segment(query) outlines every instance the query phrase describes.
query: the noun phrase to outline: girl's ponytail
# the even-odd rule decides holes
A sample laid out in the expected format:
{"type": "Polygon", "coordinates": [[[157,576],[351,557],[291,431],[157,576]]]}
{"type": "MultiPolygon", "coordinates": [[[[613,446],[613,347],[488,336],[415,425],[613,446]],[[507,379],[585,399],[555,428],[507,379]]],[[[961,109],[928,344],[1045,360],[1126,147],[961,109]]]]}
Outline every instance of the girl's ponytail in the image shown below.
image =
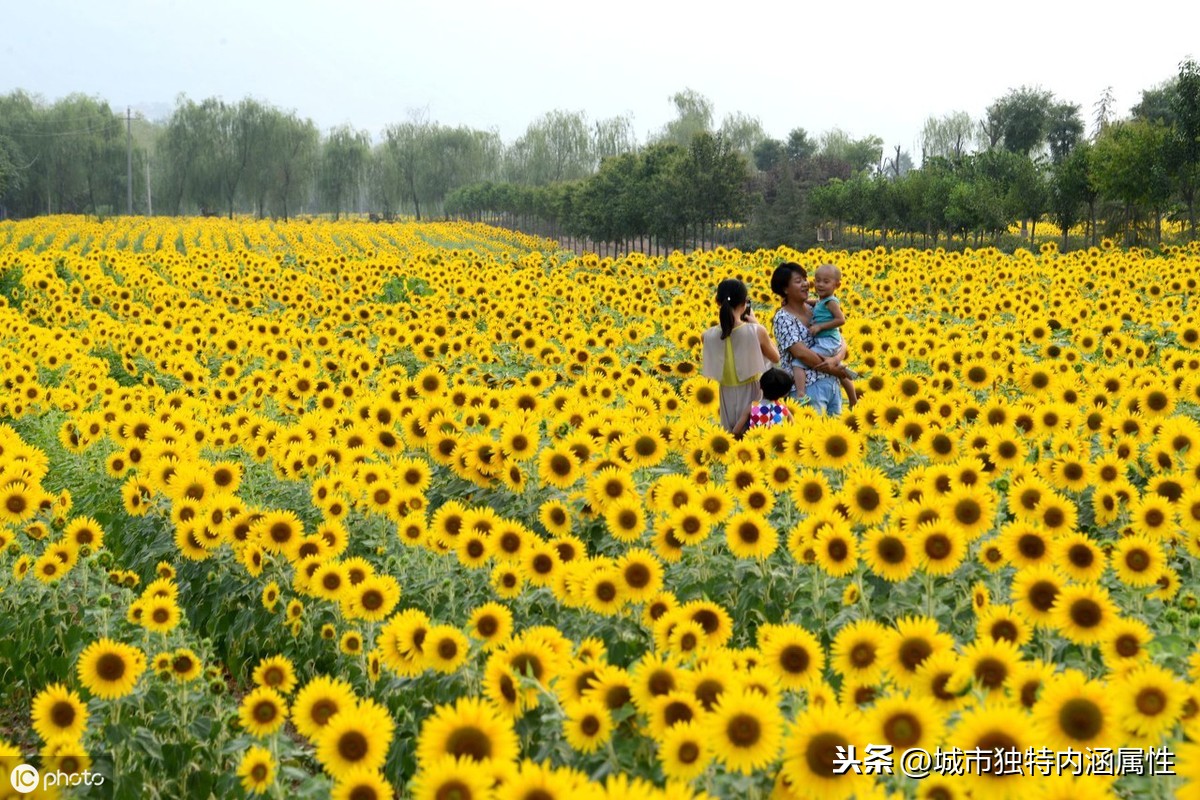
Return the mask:
{"type": "Polygon", "coordinates": [[[721,340],[725,339],[730,336],[735,322],[731,305],[722,298],[719,313],[719,321],[722,333],[721,340]]]}
{"type": "Polygon", "coordinates": [[[716,300],[720,306],[719,319],[722,334],[721,338],[725,339],[730,336],[735,324],[733,309],[744,304],[748,297],[748,290],[743,282],[735,278],[722,280],[717,288],[716,300]]]}

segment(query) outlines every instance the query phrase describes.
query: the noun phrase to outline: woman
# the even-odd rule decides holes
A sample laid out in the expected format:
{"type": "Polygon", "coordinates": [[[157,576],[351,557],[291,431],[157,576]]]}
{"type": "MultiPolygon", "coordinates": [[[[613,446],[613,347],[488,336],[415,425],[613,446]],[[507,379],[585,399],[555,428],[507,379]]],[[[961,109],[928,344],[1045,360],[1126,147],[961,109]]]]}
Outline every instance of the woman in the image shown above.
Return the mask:
{"type": "Polygon", "coordinates": [[[838,379],[849,376],[850,372],[840,364],[847,354],[845,341],[836,356],[826,359],[811,350],[814,340],[809,331],[813,311],[807,304],[809,286],[805,269],[793,262],[785,262],[777,267],[771,277],[772,292],[781,298],[781,306],[773,318],[773,327],[779,350],[782,354],[781,367],[788,371],[803,369],[805,392],[815,410],[822,414],[836,416],[841,414],[841,387],[838,379]]]}
{"type": "Polygon", "coordinates": [[[746,285],[737,279],[725,279],[718,285],[716,299],[719,309],[719,325],[707,329],[702,335],[702,374],[719,382],[719,411],[722,427],[731,434],[738,434],[736,428],[744,412],[752,402],[762,397],[758,378],[772,363],[779,361],[779,353],[763,326],[758,323],[750,306],[746,285]]]}

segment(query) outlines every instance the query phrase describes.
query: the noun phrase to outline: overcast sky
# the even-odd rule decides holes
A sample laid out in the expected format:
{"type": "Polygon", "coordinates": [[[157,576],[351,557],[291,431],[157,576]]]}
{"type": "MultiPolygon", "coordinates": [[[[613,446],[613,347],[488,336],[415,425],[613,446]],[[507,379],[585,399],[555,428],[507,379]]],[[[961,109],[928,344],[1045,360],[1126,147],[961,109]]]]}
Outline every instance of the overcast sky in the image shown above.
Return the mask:
{"type": "Polygon", "coordinates": [[[1089,128],[1095,102],[1110,85],[1122,115],[1139,99],[1139,92],[1175,75],[1183,58],[1200,56],[1200,3],[1088,4],[1022,0],[983,5],[955,0],[908,2],[722,2],[487,0],[343,0],[333,3],[300,0],[113,0],[0,0],[0,94],[21,88],[51,101],[76,91],[165,117],[181,92],[196,100],[215,95],[232,102],[249,95],[312,119],[321,129],[348,122],[378,138],[384,125],[405,120],[411,109],[427,107],[432,121],[498,131],[507,143],[519,136],[529,122],[551,109],[583,110],[591,120],[629,114],[641,143],[673,117],[670,95],[688,87],[711,99],[718,125],[724,115],[738,111],[759,118],[768,134],[782,139],[795,126],[815,135],[837,126],[858,138],[872,133],[912,151],[925,118],[962,109],[978,119],[991,101],[1019,85],[1039,86],[1082,106],[1089,128]]]}

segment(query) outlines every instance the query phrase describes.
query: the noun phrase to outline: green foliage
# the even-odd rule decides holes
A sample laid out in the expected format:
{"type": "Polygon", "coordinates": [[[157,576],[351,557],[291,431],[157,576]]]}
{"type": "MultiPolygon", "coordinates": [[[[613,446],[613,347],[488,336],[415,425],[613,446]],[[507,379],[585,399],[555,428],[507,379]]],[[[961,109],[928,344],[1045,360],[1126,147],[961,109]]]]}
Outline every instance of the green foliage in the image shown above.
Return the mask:
{"type": "Polygon", "coordinates": [[[433,293],[425,279],[408,277],[391,276],[385,283],[380,294],[376,297],[376,302],[394,304],[410,302],[413,296],[427,296],[433,293]]]}

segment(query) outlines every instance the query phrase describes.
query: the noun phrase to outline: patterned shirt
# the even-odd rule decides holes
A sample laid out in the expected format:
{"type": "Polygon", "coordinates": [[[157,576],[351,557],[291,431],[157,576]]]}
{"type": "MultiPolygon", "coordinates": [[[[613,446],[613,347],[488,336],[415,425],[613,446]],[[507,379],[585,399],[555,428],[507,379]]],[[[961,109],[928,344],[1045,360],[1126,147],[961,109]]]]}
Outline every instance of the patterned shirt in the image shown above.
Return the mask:
{"type": "Polygon", "coordinates": [[[808,331],[807,326],[790,312],[782,307],[776,311],[773,320],[773,331],[781,356],[780,367],[790,372],[794,366],[802,367],[805,373],[806,385],[811,387],[816,381],[833,378],[830,375],[807,367],[798,359],[794,357],[788,352],[788,348],[797,342],[810,349],[815,345],[815,340],[808,331]]]}
{"type": "Polygon", "coordinates": [[[748,428],[769,427],[792,419],[792,415],[789,409],[779,402],[764,399],[751,404],[748,428]]]}

